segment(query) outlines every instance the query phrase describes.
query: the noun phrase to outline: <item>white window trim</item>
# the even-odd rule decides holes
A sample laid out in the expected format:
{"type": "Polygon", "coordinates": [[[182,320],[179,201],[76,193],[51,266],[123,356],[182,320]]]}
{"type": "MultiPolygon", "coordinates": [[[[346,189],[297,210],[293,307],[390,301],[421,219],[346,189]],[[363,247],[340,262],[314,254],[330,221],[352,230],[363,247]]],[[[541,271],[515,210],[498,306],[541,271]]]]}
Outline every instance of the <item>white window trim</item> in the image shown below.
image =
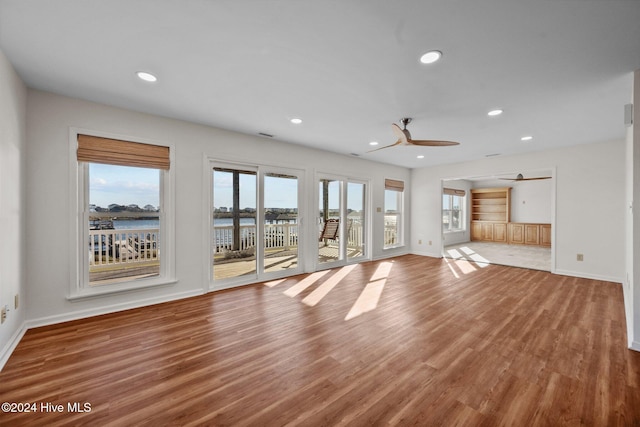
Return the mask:
{"type": "MultiPolygon", "coordinates": [[[[461,197],[462,202],[461,205],[461,217],[460,219],[461,227],[457,229],[451,230],[453,229],[444,229],[444,224],[442,224],[444,234],[461,233],[465,232],[467,227],[466,226],[466,196],[460,196],[448,195],[444,194],[441,196],[447,196],[451,198],[456,197],[461,197]]],[[[451,211],[453,206],[453,200],[451,199],[451,211]]],[[[443,211],[445,209],[441,209],[441,216],[443,211]]]]}
{"type": "Polygon", "coordinates": [[[166,285],[176,283],[175,269],[175,148],[173,144],[162,141],[144,139],[131,136],[71,127],[69,131],[69,185],[70,203],[69,222],[70,238],[69,244],[70,264],[70,279],[67,299],[71,301],[114,294],[134,290],[166,285]],[[169,147],[171,166],[170,170],[161,172],[160,193],[162,210],[160,214],[162,219],[160,223],[161,243],[161,268],[159,276],[151,278],[128,281],[91,287],[88,283],[88,253],[84,248],[88,239],[88,212],[86,211],[88,194],[88,164],[77,162],[78,134],[82,134],[94,136],[169,147]]]}
{"type": "Polygon", "coordinates": [[[397,243],[393,245],[384,245],[384,217],[386,214],[386,191],[393,191],[395,190],[387,190],[386,187],[383,191],[383,251],[403,247],[405,246],[404,241],[404,233],[405,211],[404,203],[405,197],[405,191],[394,191],[398,194],[399,201],[398,199],[397,203],[399,212],[397,214],[398,219],[396,223],[398,224],[396,234],[397,232],[398,239],[397,243]]]}

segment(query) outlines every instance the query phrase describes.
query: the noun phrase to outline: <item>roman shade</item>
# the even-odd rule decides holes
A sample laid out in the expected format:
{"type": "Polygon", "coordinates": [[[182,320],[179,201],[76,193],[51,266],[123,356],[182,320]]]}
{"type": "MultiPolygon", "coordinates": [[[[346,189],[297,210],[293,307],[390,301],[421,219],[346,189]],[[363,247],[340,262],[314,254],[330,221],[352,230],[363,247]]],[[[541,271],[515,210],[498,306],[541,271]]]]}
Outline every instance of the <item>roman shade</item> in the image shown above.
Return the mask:
{"type": "Polygon", "coordinates": [[[385,179],[385,190],[403,191],[404,189],[404,182],[399,180],[387,179],[385,179]]]}
{"type": "Polygon", "coordinates": [[[466,191],[464,190],[455,189],[449,188],[443,188],[443,194],[446,195],[450,195],[461,196],[461,197],[466,195],[466,191]]]}
{"type": "Polygon", "coordinates": [[[166,170],[170,169],[169,147],[113,139],[80,134],[78,134],[78,141],[77,160],[84,162],[98,163],[123,166],[150,168],[166,170]]]}

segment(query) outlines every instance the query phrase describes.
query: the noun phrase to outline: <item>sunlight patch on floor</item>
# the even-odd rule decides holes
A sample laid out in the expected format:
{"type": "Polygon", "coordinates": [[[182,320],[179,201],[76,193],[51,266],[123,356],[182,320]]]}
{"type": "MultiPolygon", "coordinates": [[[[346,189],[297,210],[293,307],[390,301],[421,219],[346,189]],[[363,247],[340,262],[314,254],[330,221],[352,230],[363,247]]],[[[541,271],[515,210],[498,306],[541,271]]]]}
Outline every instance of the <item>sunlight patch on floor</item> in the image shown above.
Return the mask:
{"type": "MultiPolygon", "coordinates": [[[[468,259],[476,263],[477,266],[481,268],[487,267],[491,262],[491,261],[483,257],[470,248],[465,246],[454,249],[448,249],[447,252],[450,258],[457,260],[468,259]],[[460,251],[464,252],[464,256],[461,252],[460,251]]],[[[469,272],[464,270],[468,267],[464,267],[464,269],[460,268],[465,275],[469,272]]],[[[473,270],[477,270],[474,267],[473,270]]]]}
{"type": "Polygon", "coordinates": [[[306,297],[301,301],[305,304],[309,306],[314,306],[322,300],[335,286],[355,268],[357,264],[346,266],[340,269],[306,297]]]}
{"type": "Polygon", "coordinates": [[[458,268],[463,274],[468,274],[472,272],[477,270],[472,264],[471,262],[464,260],[457,260],[456,259],[455,264],[458,268]]]}
{"type": "Polygon", "coordinates": [[[265,282],[264,285],[271,288],[272,287],[274,287],[278,285],[286,280],[286,278],[282,278],[284,279],[272,280],[274,281],[265,282]]]}
{"type": "Polygon", "coordinates": [[[317,272],[311,274],[290,288],[284,291],[285,296],[294,297],[296,296],[312,285],[318,280],[329,272],[329,270],[326,270],[317,272]]]}
{"type": "Polygon", "coordinates": [[[382,262],[378,267],[363,290],[345,318],[345,320],[349,320],[367,312],[374,310],[377,306],[383,291],[386,281],[390,274],[393,262],[382,262]]]}
{"type": "Polygon", "coordinates": [[[460,277],[455,270],[452,265],[448,258],[445,257],[444,259],[455,278],[460,278],[460,277]]]}
{"type": "Polygon", "coordinates": [[[384,288],[387,279],[385,278],[367,284],[350,310],[344,320],[349,320],[370,311],[376,309],[384,288]]]}

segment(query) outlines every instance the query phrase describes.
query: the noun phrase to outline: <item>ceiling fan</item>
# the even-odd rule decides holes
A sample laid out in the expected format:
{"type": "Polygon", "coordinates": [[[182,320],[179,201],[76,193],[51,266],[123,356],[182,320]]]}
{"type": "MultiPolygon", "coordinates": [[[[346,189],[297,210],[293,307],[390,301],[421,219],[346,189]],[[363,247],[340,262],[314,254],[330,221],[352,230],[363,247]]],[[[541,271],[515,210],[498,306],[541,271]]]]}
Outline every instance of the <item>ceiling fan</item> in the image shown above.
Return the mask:
{"type": "Polygon", "coordinates": [[[394,144],[368,151],[371,152],[383,149],[399,145],[435,146],[448,146],[459,145],[458,142],[434,140],[413,140],[410,133],[406,126],[413,120],[410,118],[403,118],[399,121],[404,125],[402,130],[397,124],[393,123],[392,128],[398,139],[394,144]]]}
{"type": "Polygon", "coordinates": [[[520,181],[538,180],[549,179],[553,178],[549,176],[545,177],[540,177],[526,178],[522,175],[524,174],[519,173],[516,177],[515,179],[509,178],[500,178],[501,180],[520,181]]]}

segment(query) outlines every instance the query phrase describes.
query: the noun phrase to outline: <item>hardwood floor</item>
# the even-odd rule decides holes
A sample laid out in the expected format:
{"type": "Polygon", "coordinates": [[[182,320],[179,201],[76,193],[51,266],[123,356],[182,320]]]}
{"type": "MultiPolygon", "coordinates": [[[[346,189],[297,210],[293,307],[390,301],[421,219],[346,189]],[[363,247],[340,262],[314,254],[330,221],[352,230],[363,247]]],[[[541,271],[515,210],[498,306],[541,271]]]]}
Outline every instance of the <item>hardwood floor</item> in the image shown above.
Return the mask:
{"type": "Polygon", "coordinates": [[[409,255],[234,289],[164,304],[29,330],[0,374],[1,402],[37,402],[38,413],[0,413],[0,425],[193,425],[320,426],[329,425],[593,425],[597,426],[640,425],[640,354],[627,349],[622,291],[619,284],[555,275],[545,272],[492,265],[482,268],[467,262],[409,255]],[[68,413],[67,402],[91,403],[91,412],[68,413]],[[41,412],[40,405],[47,402],[65,405],[62,413],[41,412]]]}

